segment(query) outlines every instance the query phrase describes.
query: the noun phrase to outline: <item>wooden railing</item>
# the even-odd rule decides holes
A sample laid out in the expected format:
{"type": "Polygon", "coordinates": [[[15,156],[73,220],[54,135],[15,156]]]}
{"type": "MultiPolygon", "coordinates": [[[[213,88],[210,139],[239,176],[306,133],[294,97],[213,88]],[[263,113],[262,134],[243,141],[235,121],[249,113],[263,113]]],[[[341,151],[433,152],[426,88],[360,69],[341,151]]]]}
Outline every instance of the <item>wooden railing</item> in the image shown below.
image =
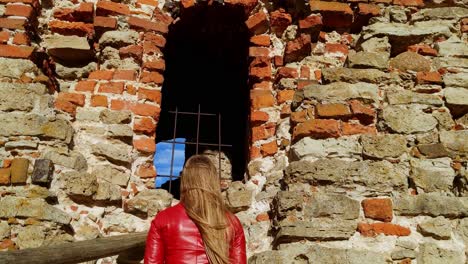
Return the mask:
{"type": "Polygon", "coordinates": [[[106,257],[118,255],[117,263],[122,264],[129,264],[140,263],[143,258],[147,232],[100,238],[90,240],[74,242],[28,249],[12,251],[0,252],[0,263],[23,264],[71,264],[84,262],[98,259],[106,257]]]}

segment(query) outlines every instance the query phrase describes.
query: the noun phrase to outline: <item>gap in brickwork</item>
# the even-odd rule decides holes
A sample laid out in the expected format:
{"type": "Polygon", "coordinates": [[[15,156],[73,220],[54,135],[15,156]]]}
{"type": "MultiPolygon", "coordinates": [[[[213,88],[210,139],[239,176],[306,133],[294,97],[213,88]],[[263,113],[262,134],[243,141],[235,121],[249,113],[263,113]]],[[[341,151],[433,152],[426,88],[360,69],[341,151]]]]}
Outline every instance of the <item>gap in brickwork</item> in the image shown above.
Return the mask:
{"type": "MultiPolygon", "coordinates": [[[[215,3],[211,5],[199,5],[184,9],[179,18],[169,29],[166,46],[164,50],[166,63],[165,80],[162,90],[162,110],[157,132],[157,142],[173,138],[174,117],[168,111],[174,111],[177,106],[178,111],[197,112],[200,104],[200,111],[205,113],[221,114],[222,144],[229,144],[233,147],[221,149],[229,158],[232,165],[233,180],[243,180],[247,160],[248,144],[247,126],[249,109],[248,62],[249,32],[245,24],[245,12],[241,7],[219,5],[215,3]]],[[[216,116],[204,116],[200,118],[199,142],[218,143],[218,121],[216,116]]],[[[190,116],[179,116],[177,124],[177,138],[184,138],[195,143],[197,134],[197,119],[190,116]]],[[[185,152],[185,159],[196,153],[195,145],[186,145],[185,152]]],[[[218,146],[208,147],[200,146],[199,153],[213,148],[217,150],[218,146]]]]}

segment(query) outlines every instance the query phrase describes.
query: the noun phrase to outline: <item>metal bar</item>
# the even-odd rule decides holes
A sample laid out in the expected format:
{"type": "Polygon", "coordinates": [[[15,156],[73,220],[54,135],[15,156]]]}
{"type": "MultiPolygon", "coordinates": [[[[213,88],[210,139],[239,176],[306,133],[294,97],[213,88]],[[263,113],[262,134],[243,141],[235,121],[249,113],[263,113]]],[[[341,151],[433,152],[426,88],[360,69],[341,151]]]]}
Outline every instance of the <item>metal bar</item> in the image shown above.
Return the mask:
{"type": "MultiPolygon", "coordinates": [[[[199,144],[197,145],[204,146],[218,146],[218,145],[222,147],[232,147],[232,145],[228,144],[219,144],[209,143],[205,143],[201,142],[203,143],[198,143],[199,144]]],[[[171,140],[164,140],[160,142],[169,143],[177,144],[188,145],[192,145],[197,144],[196,142],[174,142],[171,140]]]]}
{"type": "Polygon", "coordinates": [[[156,176],[160,177],[169,178],[171,177],[176,178],[180,176],[175,175],[169,175],[159,174],[156,176]]]}
{"type": "Polygon", "coordinates": [[[198,154],[199,150],[198,152],[199,146],[199,134],[200,122],[200,118],[201,114],[200,116],[201,109],[200,104],[198,104],[198,108],[197,123],[197,128],[196,145],[196,154],[198,154]]]}
{"type": "Polygon", "coordinates": [[[175,142],[176,136],[177,124],[178,112],[177,114],[178,108],[176,107],[174,118],[174,122],[173,137],[172,149],[171,158],[170,175],[171,175],[169,183],[169,193],[171,193],[172,187],[172,181],[173,169],[175,150],[175,142]]]}
{"type": "Polygon", "coordinates": [[[219,159],[218,157],[219,164],[218,162],[219,168],[218,166],[219,176],[220,180],[221,178],[221,113],[218,113],[218,155],[219,159]]]}
{"type": "MultiPolygon", "coordinates": [[[[197,115],[199,114],[196,112],[178,112],[178,114],[185,115],[197,115]]],[[[216,114],[206,113],[199,113],[202,116],[216,116],[216,114]]],[[[172,114],[176,113],[173,111],[169,111],[169,113],[174,113],[172,114]]]]}

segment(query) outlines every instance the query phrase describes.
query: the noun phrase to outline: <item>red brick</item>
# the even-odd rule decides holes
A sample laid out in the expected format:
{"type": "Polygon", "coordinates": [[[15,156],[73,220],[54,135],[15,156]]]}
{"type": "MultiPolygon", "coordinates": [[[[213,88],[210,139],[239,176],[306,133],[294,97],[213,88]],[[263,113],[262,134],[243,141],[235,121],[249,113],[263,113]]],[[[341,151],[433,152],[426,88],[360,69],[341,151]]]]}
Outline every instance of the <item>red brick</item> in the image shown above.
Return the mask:
{"type": "Polygon", "coordinates": [[[7,251],[12,251],[17,249],[15,245],[15,241],[14,243],[11,239],[4,239],[4,240],[0,242],[0,249],[4,250],[5,249],[9,250],[7,251]]]}
{"type": "Polygon", "coordinates": [[[94,88],[97,82],[95,81],[79,81],[75,87],[75,90],[78,91],[94,92],[94,88]]]}
{"type": "Polygon", "coordinates": [[[0,31],[0,44],[7,43],[10,37],[10,34],[6,31],[0,31]]]}
{"type": "Polygon", "coordinates": [[[361,202],[364,211],[365,217],[385,222],[391,222],[393,218],[393,212],[392,203],[391,199],[387,198],[380,199],[376,198],[369,198],[371,199],[366,199],[361,202]]]}
{"type": "Polygon", "coordinates": [[[107,96],[101,95],[92,95],[91,98],[91,106],[94,107],[100,107],[98,106],[107,107],[108,105],[108,103],[107,96]]]}
{"type": "Polygon", "coordinates": [[[146,89],[144,88],[140,88],[138,91],[138,99],[147,99],[151,101],[155,102],[159,104],[161,103],[161,91],[157,90],[146,89]]]}
{"type": "Polygon", "coordinates": [[[283,56],[276,55],[276,57],[275,55],[273,59],[274,61],[274,65],[277,67],[282,66],[284,65],[284,61],[283,56]]]}
{"type": "Polygon", "coordinates": [[[380,14],[380,7],[376,5],[372,4],[360,3],[358,5],[358,13],[359,15],[372,16],[379,16],[380,14]]]}
{"type": "Polygon", "coordinates": [[[162,56],[162,53],[158,46],[154,43],[151,41],[144,41],[143,44],[143,53],[146,54],[150,55],[161,54],[162,56]]]}
{"type": "Polygon", "coordinates": [[[349,51],[347,46],[343,44],[329,43],[328,42],[325,46],[325,53],[340,53],[344,55],[348,55],[349,51]]]}
{"type": "Polygon", "coordinates": [[[308,120],[304,122],[297,125],[293,130],[293,136],[294,140],[298,140],[304,137],[310,137],[318,139],[327,138],[332,138],[330,137],[336,138],[341,135],[340,129],[340,125],[339,121],[335,120],[317,119],[312,120],[308,120]]]}
{"type": "Polygon", "coordinates": [[[94,19],[94,27],[110,29],[116,29],[117,27],[117,18],[99,16],[95,16],[94,19]]]}
{"type": "Polygon", "coordinates": [[[270,54],[270,49],[265,47],[249,47],[249,56],[252,57],[268,57],[270,54]]]}
{"type": "Polygon", "coordinates": [[[310,79],[310,68],[307,66],[303,66],[305,65],[301,66],[300,71],[300,77],[306,79],[310,79]]]}
{"type": "Polygon", "coordinates": [[[406,6],[423,7],[424,5],[424,1],[422,0],[393,0],[393,4],[396,5],[406,6]]]}
{"type": "Polygon", "coordinates": [[[424,56],[437,56],[438,54],[437,50],[436,50],[432,48],[428,45],[424,44],[416,44],[408,47],[408,51],[410,51],[415,52],[424,56]]]}
{"type": "Polygon", "coordinates": [[[359,223],[358,226],[358,230],[361,234],[362,236],[369,237],[374,237],[380,234],[388,235],[401,236],[409,236],[411,233],[410,229],[402,226],[389,223],[374,223],[370,224],[366,223],[359,223]]]}
{"type": "Polygon", "coordinates": [[[139,45],[128,45],[130,46],[123,47],[119,49],[119,54],[121,58],[125,58],[130,57],[134,58],[139,61],[141,61],[143,56],[143,47],[139,45]]]}
{"type": "Polygon", "coordinates": [[[72,21],[76,21],[76,19],[74,17],[74,12],[75,10],[71,8],[60,8],[55,10],[54,9],[53,17],[60,20],[72,21]]]}
{"type": "Polygon", "coordinates": [[[282,90],[277,93],[277,103],[280,104],[284,103],[288,101],[292,101],[293,97],[294,97],[295,91],[293,90],[282,90]]]}
{"type": "Polygon", "coordinates": [[[159,73],[154,71],[152,72],[144,71],[141,73],[140,80],[143,83],[151,83],[162,84],[164,80],[164,76],[159,73]]]}
{"type": "Polygon", "coordinates": [[[154,133],[156,129],[156,124],[152,118],[148,117],[143,117],[135,120],[133,128],[134,131],[138,133],[150,134],[150,135],[154,133]]]}
{"type": "Polygon", "coordinates": [[[92,22],[93,20],[94,8],[94,4],[90,2],[81,2],[79,6],[75,11],[75,16],[76,16],[78,21],[88,22],[92,22]]]}
{"type": "Polygon", "coordinates": [[[34,48],[30,47],[20,46],[4,45],[0,45],[0,57],[17,58],[29,59],[31,56],[34,50],[34,48]]]}
{"type": "Polygon", "coordinates": [[[272,141],[268,143],[266,143],[262,145],[261,144],[260,151],[263,157],[267,156],[271,156],[274,155],[278,151],[278,147],[275,139],[272,141]]]}
{"type": "Polygon", "coordinates": [[[274,124],[266,124],[264,125],[252,127],[251,134],[252,142],[258,141],[259,140],[266,139],[275,135],[276,129],[275,130],[276,125],[274,124]]]}
{"type": "Polygon", "coordinates": [[[243,7],[246,14],[250,13],[257,5],[259,1],[257,0],[227,0],[223,3],[230,5],[239,6],[243,7]]]}
{"type": "Polygon", "coordinates": [[[258,109],[266,107],[270,107],[274,105],[275,103],[274,97],[270,91],[262,90],[252,90],[250,93],[251,104],[251,108],[255,110],[258,109]]]}
{"type": "MultiPolygon", "coordinates": [[[[298,90],[302,90],[305,87],[309,85],[316,84],[317,84],[319,83],[315,80],[298,80],[297,84],[297,88],[298,90]]],[[[317,71],[314,71],[314,75],[315,75],[317,71]]]]}
{"type": "Polygon", "coordinates": [[[292,16],[288,13],[282,8],[279,9],[270,13],[270,24],[272,31],[276,33],[276,35],[280,36],[288,26],[292,24],[292,16]]]}
{"type": "Polygon", "coordinates": [[[83,94],[74,93],[64,92],[60,92],[57,99],[63,99],[68,101],[76,105],[80,106],[84,106],[85,102],[85,95],[83,94]]]}
{"type": "Polygon", "coordinates": [[[13,29],[25,29],[27,23],[27,19],[21,18],[0,18],[0,28],[13,29]]]}
{"type": "Polygon", "coordinates": [[[99,87],[98,92],[105,93],[111,93],[118,94],[122,94],[124,90],[124,83],[122,82],[110,82],[108,83],[101,83],[99,87]]]}
{"type": "Polygon", "coordinates": [[[153,164],[151,163],[145,163],[143,164],[142,164],[138,167],[137,172],[136,174],[141,178],[152,178],[156,177],[156,170],[153,164]]]}
{"type": "Polygon", "coordinates": [[[256,13],[249,17],[245,23],[248,29],[255,35],[261,34],[265,33],[268,29],[269,25],[268,24],[267,15],[263,12],[261,11],[256,13]]]}
{"type": "Polygon", "coordinates": [[[269,81],[262,81],[258,83],[254,83],[252,88],[255,90],[272,90],[272,83],[269,81]]]}
{"type": "Polygon", "coordinates": [[[166,39],[162,36],[161,35],[150,32],[146,32],[144,35],[144,40],[146,41],[150,41],[154,43],[157,46],[161,48],[165,47],[166,43],[166,39]]]}
{"type": "Polygon", "coordinates": [[[3,15],[8,16],[22,16],[27,18],[31,18],[33,14],[33,9],[31,6],[27,5],[20,5],[14,4],[10,4],[6,6],[5,14],[3,15]]]}
{"type": "Polygon", "coordinates": [[[111,101],[111,109],[114,110],[129,110],[133,112],[134,114],[144,116],[150,116],[156,119],[159,117],[160,109],[158,106],[144,103],[137,103],[121,100],[115,99],[111,101]]]}
{"type": "Polygon", "coordinates": [[[117,3],[109,1],[98,1],[96,7],[96,14],[100,16],[115,15],[129,15],[130,11],[129,7],[125,4],[117,3]]]}
{"type": "Polygon", "coordinates": [[[165,69],[165,61],[162,59],[157,59],[153,61],[147,61],[143,63],[143,67],[144,69],[153,70],[159,70],[164,71],[165,69]]]}
{"type": "Polygon", "coordinates": [[[128,85],[127,83],[126,90],[127,94],[134,95],[136,95],[137,91],[137,89],[132,85],[128,85]]]}
{"type": "Polygon", "coordinates": [[[267,57],[255,57],[251,63],[249,69],[249,75],[255,79],[261,80],[265,79],[267,80],[271,79],[272,71],[271,64],[271,60],[267,57]]]}
{"type": "Polygon", "coordinates": [[[307,114],[307,110],[301,110],[303,111],[292,112],[290,116],[290,119],[293,124],[303,123],[309,119],[307,114]]]}
{"type": "Polygon", "coordinates": [[[156,150],[156,146],[155,139],[151,138],[140,138],[138,139],[134,139],[133,142],[133,146],[137,151],[147,153],[154,153],[156,150]]]}
{"type": "Polygon", "coordinates": [[[443,83],[442,78],[439,72],[435,71],[437,72],[418,72],[416,75],[416,79],[418,84],[432,84],[430,83],[437,84],[441,84],[443,83]]]}
{"type": "Polygon", "coordinates": [[[149,31],[153,31],[165,34],[166,33],[168,32],[168,27],[164,23],[158,22],[153,22],[149,20],[131,16],[133,17],[128,17],[128,22],[131,28],[141,29],[142,30],[149,31]]]}
{"type": "Polygon", "coordinates": [[[364,134],[376,134],[377,132],[376,128],[372,126],[364,126],[359,124],[347,123],[342,123],[342,131],[343,135],[347,135],[364,134]]]}
{"type": "Polygon", "coordinates": [[[262,156],[260,152],[260,148],[255,146],[251,146],[249,152],[250,160],[253,160],[257,158],[261,158],[262,156]]]}
{"type": "Polygon", "coordinates": [[[101,70],[97,70],[99,71],[94,71],[90,73],[89,78],[89,79],[106,80],[111,80],[113,77],[114,72],[113,71],[101,70]]]}
{"type": "Polygon", "coordinates": [[[56,108],[69,113],[73,115],[77,112],[76,111],[77,106],[83,106],[85,102],[85,96],[82,94],[78,94],[61,92],[58,96],[54,103],[55,107],[56,108]]]}
{"type": "Polygon", "coordinates": [[[349,109],[348,105],[337,103],[331,103],[329,104],[318,104],[316,107],[317,116],[321,118],[348,118],[351,114],[350,107],[349,109]]]}
{"type": "Polygon", "coordinates": [[[159,107],[151,104],[139,103],[137,103],[131,107],[131,110],[134,114],[144,116],[150,116],[156,119],[158,119],[160,111],[161,111],[159,107]]]}
{"type": "Polygon", "coordinates": [[[331,27],[348,27],[352,24],[353,18],[353,12],[349,5],[344,3],[319,1],[312,0],[308,2],[312,12],[317,12],[321,13],[322,17],[323,25],[331,27]]]}
{"type": "Polygon", "coordinates": [[[132,81],[136,80],[137,74],[138,73],[134,70],[117,70],[114,72],[113,79],[116,80],[125,80],[132,81]]]}
{"type": "Polygon", "coordinates": [[[174,19],[169,15],[163,12],[158,8],[155,8],[153,14],[153,20],[158,21],[168,26],[172,23],[174,19]]]}
{"type": "Polygon", "coordinates": [[[181,2],[183,8],[189,8],[195,5],[195,0],[183,0],[179,1],[181,2]]]}
{"type": "Polygon", "coordinates": [[[280,67],[282,68],[278,68],[276,75],[277,80],[278,79],[283,78],[293,78],[295,79],[299,77],[298,74],[297,70],[296,68],[286,67],[280,67]]]}
{"type": "Polygon", "coordinates": [[[19,32],[17,33],[16,33],[13,39],[13,44],[20,45],[30,45],[30,40],[27,34],[25,33],[19,32]]]}
{"type": "Polygon", "coordinates": [[[287,42],[285,50],[284,61],[284,62],[288,63],[290,62],[302,60],[302,59],[311,54],[311,39],[310,35],[306,34],[301,34],[299,37],[294,40],[287,42]]]}
{"type": "Polygon", "coordinates": [[[270,46],[271,42],[270,37],[269,35],[255,35],[250,38],[250,43],[257,46],[266,46],[266,47],[270,46]]]}
{"type": "Polygon", "coordinates": [[[0,0],[0,3],[18,3],[33,4],[38,2],[38,0],[0,0]]]}
{"type": "Polygon", "coordinates": [[[268,213],[260,213],[262,214],[258,214],[256,217],[256,220],[257,222],[268,221],[270,220],[268,213]]]}
{"type": "Polygon", "coordinates": [[[57,20],[56,20],[49,22],[49,28],[52,32],[64,35],[90,36],[93,35],[94,29],[93,25],[81,22],[69,22],[57,20]]]}
{"type": "Polygon", "coordinates": [[[311,15],[302,20],[299,20],[299,28],[304,30],[305,29],[317,29],[319,30],[322,26],[323,25],[322,18],[320,15],[315,14],[311,14],[311,15]]]}
{"type": "Polygon", "coordinates": [[[351,109],[351,110],[354,116],[360,120],[360,122],[367,125],[373,123],[375,119],[376,115],[376,113],[374,109],[369,106],[366,106],[361,102],[357,100],[352,100],[349,102],[351,109]]]}
{"type": "Polygon", "coordinates": [[[253,111],[250,116],[251,123],[254,125],[258,125],[266,122],[269,120],[269,116],[268,113],[261,111],[253,111]]]}
{"type": "Polygon", "coordinates": [[[143,4],[152,6],[156,7],[158,5],[158,1],[156,0],[137,0],[138,5],[139,4],[143,4]]]}

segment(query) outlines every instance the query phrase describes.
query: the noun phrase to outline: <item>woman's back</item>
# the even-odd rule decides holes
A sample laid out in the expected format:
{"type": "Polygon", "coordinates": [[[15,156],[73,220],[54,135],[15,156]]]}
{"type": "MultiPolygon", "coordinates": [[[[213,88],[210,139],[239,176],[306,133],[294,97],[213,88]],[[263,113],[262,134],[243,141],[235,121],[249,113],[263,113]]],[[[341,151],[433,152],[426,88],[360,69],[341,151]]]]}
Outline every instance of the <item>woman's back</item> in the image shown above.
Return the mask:
{"type": "MultiPolygon", "coordinates": [[[[188,216],[182,204],[179,204],[161,211],[152,222],[148,235],[145,254],[145,264],[189,264],[208,264],[209,262],[206,253],[204,244],[199,230],[195,224],[188,216]]],[[[229,242],[229,257],[231,263],[242,264],[246,263],[245,256],[245,239],[242,227],[237,217],[231,215],[230,227],[232,231],[232,237],[229,242]]]]}

